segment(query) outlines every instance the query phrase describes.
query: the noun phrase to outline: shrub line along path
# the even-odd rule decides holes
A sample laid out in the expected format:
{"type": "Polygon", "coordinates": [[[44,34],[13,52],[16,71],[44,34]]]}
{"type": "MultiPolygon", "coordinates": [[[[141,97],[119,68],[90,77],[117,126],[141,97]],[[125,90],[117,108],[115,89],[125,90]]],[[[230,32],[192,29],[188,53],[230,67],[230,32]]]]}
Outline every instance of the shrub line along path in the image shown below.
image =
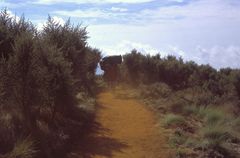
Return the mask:
{"type": "Polygon", "coordinates": [[[98,131],[93,134],[89,139],[83,140],[84,142],[81,151],[81,155],[75,157],[94,158],[169,158],[170,156],[169,151],[167,145],[167,141],[165,137],[166,133],[159,125],[155,116],[153,112],[145,107],[145,106],[135,99],[128,97],[128,90],[118,89],[100,93],[97,98],[98,106],[96,121],[100,127],[98,131]]]}

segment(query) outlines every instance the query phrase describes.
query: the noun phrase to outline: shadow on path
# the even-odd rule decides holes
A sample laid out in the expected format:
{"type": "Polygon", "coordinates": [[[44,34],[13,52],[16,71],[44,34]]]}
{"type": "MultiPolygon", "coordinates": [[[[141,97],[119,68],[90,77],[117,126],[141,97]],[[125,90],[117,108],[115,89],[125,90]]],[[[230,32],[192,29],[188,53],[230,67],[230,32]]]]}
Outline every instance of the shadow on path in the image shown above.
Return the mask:
{"type": "Polygon", "coordinates": [[[128,148],[127,144],[109,136],[108,135],[109,132],[112,132],[108,129],[103,128],[101,124],[97,122],[93,122],[91,126],[87,131],[88,133],[83,135],[86,135],[80,139],[77,144],[74,144],[75,147],[72,153],[71,153],[66,157],[71,158],[87,158],[102,157],[111,158],[115,155],[112,154],[118,152],[123,152],[123,149],[128,148]]]}

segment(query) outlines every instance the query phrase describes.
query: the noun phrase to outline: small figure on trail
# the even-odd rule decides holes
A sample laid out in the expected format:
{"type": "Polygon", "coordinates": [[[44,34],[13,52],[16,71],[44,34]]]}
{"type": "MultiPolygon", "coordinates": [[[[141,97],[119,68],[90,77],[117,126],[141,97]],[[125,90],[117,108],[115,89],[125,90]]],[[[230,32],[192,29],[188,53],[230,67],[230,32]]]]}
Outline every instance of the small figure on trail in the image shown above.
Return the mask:
{"type": "Polygon", "coordinates": [[[104,73],[103,77],[106,82],[110,84],[110,86],[117,82],[119,78],[119,70],[118,65],[122,63],[122,56],[120,55],[118,56],[108,56],[103,58],[100,62],[100,66],[101,68],[104,72],[104,73]]]}

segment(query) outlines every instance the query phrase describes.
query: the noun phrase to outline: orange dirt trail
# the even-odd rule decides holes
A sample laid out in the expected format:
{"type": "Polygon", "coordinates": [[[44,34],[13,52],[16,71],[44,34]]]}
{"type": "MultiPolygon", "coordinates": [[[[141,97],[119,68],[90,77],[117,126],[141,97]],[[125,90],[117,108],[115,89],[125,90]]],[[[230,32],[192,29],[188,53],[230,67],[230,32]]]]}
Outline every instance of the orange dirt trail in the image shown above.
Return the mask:
{"type": "Polygon", "coordinates": [[[119,89],[120,90],[109,91],[99,94],[98,99],[99,108],[98,109],[96,119],[98,123],[101,127],[100,131],[94,134],[91,139],[88,139],[84,148],[89,152],[81,157],[88,158],[169,158],[170,156],[165,137],[166,133],[158,124],[153,112],[148,109],[141,103],[135,99],[129,98],[127,90],[119,89]]]}

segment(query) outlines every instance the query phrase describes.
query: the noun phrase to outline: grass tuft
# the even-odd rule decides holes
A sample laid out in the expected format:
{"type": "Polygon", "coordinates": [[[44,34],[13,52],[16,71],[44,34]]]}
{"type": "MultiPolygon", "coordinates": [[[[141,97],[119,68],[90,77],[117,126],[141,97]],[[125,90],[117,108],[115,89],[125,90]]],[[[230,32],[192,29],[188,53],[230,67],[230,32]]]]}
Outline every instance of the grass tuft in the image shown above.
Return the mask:
{"type": "Polygon", "coordinates": [[[224,113],[221,111],[217,109],[209,108],[207,109],[205,109],[205,118],[204,118],[206,123],[210,125],[218,124],[219,123],[224,121],[226,117],[224,113]]]}
{"type": "Polygon", "coordinates": [[[165,116],[163,123],[164,126],[167,127],[177,125],[181,125],[185,123],[184,117],[183,117],[179,115],[171,114],[169,114],[165,116]]]}
{"type": "Polygon", "coordinates": [[[200,131],[202,138],[201,143],[200,143],[202,148],[218,148],[222,146],[226,141],[229,137],[230,135],[228,129],[228,127],[221,125],[208,125],[200,130],[200,131]]]}

